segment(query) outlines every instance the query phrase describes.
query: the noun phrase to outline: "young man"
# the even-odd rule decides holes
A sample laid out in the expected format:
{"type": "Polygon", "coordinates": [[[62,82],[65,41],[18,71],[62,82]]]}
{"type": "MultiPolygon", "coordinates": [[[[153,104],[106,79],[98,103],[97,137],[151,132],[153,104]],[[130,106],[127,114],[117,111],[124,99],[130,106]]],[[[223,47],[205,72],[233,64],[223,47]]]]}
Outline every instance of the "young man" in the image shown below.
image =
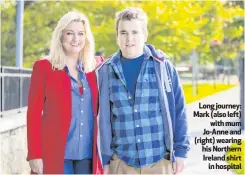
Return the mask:
{"type": "Polygon", "coordinates": [[[147,27],[147,16],[140,8],[128,8],[116,14],[116,21],[117,43],[121,49],[104,62],[97,70],[99,92],[100,94],[100,103],[98,119],[98,150],[104,173],[117,174],[171,174],[181,172],[184,167],[184,158],[186,158],[189,147],[189,142],[187,132],[187,120],[185,103],[183,93],[177,72],[164,53],[158,54],[152,45],[145,45],[148,36],[147,27]]]}

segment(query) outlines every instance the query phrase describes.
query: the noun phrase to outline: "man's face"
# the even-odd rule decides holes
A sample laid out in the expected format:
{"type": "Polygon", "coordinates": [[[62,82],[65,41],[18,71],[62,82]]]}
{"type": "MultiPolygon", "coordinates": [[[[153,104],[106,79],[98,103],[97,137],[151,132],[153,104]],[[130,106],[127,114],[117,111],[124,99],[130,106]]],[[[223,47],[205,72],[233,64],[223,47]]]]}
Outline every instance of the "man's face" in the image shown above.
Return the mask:
{"type": "Polygon", "coordinates": [[[144,44],[146,40],[146,35],[143,31],[142,23],[141,21],[136,19],[131,19],[133,20],[120,20],[119,22],[118,29],[117,42],[119,46],[123,56],[130,59],[135,58],[143,54],[143,50],[144,44]]]}

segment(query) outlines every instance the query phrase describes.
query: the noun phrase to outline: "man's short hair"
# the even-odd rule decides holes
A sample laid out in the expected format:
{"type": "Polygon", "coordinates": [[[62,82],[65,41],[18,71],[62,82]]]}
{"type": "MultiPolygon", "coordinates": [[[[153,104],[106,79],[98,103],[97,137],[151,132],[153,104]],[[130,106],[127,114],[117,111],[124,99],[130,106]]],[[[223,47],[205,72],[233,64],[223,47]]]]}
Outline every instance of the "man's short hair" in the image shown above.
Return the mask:
{"type": "Polygon", "coordinates": [[[130,7],[131,8],[127,8],[121,11],[116,13],[116,31],[118,36],[118,28],[120,20],[129,20],[129,21],[133,19],[141,20],[142,24],[143,32],[145,32],[147,38],[148,34],[147,26],[148,24],[148,18],[146,13],[140,8],[136,8],[130,7]]]}

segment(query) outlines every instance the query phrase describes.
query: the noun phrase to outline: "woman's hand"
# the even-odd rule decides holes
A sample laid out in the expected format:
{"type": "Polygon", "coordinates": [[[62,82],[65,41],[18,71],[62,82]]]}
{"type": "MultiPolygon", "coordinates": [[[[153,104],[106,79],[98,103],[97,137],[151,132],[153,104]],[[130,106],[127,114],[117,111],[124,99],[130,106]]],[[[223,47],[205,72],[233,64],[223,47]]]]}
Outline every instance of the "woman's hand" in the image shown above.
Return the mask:
{"type": "Polygon", "coordinates": [[[39,174],[43,174],[43,163],[42,159],[31,159],[33,160],[29,160],[29,166],[30,164],[31,171],[39,174]]]}

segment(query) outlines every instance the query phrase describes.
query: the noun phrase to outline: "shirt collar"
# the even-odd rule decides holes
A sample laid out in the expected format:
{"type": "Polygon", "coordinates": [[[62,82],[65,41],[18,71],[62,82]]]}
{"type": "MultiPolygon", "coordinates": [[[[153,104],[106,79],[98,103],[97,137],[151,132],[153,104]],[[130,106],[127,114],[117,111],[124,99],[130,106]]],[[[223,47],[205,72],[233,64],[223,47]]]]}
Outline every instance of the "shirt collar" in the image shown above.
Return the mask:
{"type": "Polygon", "coordinates": [[[84,72],[84,65],[83,65],[81,60],[79,58],[77,65],[77,69],[80,71],[84,72]]]}
{"type": "MultiPolygon", "coordinates": [[[[77,70],[80,72],[84,72],[84,67],[80,59],[77,61],[77,70]]],[[[69,70],[66,64],[65,67],[64,67],[66,72],[69,73],[69,70]]]]}

